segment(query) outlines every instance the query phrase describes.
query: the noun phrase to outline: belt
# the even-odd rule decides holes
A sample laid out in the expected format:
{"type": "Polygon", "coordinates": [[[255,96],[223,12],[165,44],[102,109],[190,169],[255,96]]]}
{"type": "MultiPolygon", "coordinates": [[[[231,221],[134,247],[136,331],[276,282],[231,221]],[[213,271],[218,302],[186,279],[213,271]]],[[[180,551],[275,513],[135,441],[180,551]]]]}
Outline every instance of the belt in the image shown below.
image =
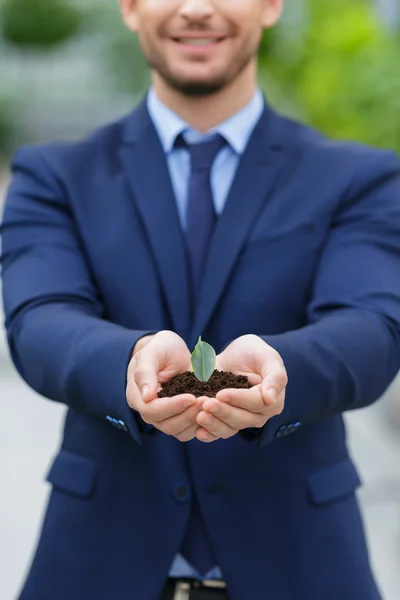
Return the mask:
{"type": "Polygon", "coordinates": [[[202,580],[202,581],[187,579],[179,579],[169,578],[166,583],[161,600],[228,600],[227,589],[226,583],[224,581],[216,580],[202,580]]]}

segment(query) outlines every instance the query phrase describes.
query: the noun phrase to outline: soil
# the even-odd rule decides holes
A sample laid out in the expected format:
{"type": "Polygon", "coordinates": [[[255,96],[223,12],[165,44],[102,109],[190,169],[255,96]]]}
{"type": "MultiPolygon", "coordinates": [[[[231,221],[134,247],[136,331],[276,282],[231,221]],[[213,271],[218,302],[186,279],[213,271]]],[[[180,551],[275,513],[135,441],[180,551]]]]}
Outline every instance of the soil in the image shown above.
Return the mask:
{"type": "Polygon", "coordinates": [[[252,387],[246,376],[235,375],[229,372],[215,370],[207,382],[203,382],[198,379],[192,371],[187,371],[174,377],[173,379],[165,383],[161,384],[162,389],[158,393],[158,398],[174,396],[187,393],[192,394],[197,397],[205,396],[210,397],[215,397],[218,392],[224,389],[233,388],[248,389],[252,387]]]}

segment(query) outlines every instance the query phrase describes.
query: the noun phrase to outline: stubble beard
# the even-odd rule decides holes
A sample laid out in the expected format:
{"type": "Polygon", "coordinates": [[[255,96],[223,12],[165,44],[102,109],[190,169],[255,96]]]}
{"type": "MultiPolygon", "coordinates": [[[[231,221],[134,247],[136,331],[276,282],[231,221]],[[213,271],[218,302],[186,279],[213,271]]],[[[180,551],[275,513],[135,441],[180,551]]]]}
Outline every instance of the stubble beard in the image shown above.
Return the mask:
{"type": "Polygon", "coordinates": [[[257,53],[257,49],[252,48],[249,43],[240,55],[235,57],[236,65],[228,70],[226,75],[218,76],[213,79],[200,81],[191,80],[185,80],[175,76],[170,68],[156,48],[151,44],[149,48],[145,49],[142,45],[142,51],[147,62],[151,70],[157,73],[162,80],[173,90],[186,97],[196,98],[211,96],[219,92],[227,87],[241,75],[255,57],[257,53]]]}

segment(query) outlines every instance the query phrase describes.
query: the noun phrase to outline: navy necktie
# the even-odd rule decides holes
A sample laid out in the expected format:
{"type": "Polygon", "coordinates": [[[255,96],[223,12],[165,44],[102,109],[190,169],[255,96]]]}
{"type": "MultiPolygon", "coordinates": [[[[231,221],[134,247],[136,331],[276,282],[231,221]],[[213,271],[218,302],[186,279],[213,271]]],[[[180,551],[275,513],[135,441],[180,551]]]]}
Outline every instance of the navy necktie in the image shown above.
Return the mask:
{"type": "MultiPolygon", "coordinates": [[[[191,161],[191,170],[188,188],[187,223],[186,238],[191,280],[191,299],[192,309],[194,309],[201,285],[206,260],[215,224],[217,219],[214,208],[210,179],[211,169],[216,156],[226,142],[220,135],[216,135],[206,141],[197,143],[189,144],[180,135],[177,139],[176,144],[181,147],[185,147],[189,152],[191,161]]],[[[191,508],[187,527],[181,548],[182,555],[203,575],[215,566],[216,562],[211,549],[194,489],[193,490],[191,508]]]]}
{"type": "Polygon", "coordinates": [[[186,218],[187,224],[186,238],[189,262],[192,298],[193,305],[198,297],[211,240],[217,218],[214,207],[210,179],[211,168],[218,153],[227,142],[218,134],[203,142],[189,144],[180,136],[177,141],[178,145],[186,147],[190,155],[191,169],[189,181],[186,218]]]}

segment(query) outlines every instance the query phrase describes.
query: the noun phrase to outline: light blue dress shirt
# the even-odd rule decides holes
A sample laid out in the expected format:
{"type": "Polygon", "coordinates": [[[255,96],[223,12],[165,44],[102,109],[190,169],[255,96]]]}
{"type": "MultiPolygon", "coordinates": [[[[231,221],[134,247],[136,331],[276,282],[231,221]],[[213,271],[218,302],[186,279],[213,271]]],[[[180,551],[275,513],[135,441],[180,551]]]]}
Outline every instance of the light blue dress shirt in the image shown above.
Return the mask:
{"type": "MultiPolygon", "coordinates": [[[[218,133],[224,137],[227,143],[218,154],[213,165],[211,173],[211,185],[215,210],[218,216],[222,213],[240,158],[244,151],[251,135],[262,114],[264,107],[264,99],[261,91],[257,89],[249,103],[242,109],[234,115],[208,132],[204,135],[193,129],[175,113],[159,101],[153,88],[150,88],[147,98],[147,107],[151,118],[161,141],[166,157],[172,184],[176,199],[178,212],[183,230],[186,230],[186,220],[187,192],[190,173],[190,159],[188,151],[184,148],[174,148],[174,143],[178,135],[182,133],[188,143],[194,143],[202,141],[211,135],[218,133]]],[[[193,577],[199,579],[204,578],[178,553],[170,570],[170,577],[193,577]]],[[[224,579],[220,567],[216,566],[205,575],[204,579],[224,579]]]]}

